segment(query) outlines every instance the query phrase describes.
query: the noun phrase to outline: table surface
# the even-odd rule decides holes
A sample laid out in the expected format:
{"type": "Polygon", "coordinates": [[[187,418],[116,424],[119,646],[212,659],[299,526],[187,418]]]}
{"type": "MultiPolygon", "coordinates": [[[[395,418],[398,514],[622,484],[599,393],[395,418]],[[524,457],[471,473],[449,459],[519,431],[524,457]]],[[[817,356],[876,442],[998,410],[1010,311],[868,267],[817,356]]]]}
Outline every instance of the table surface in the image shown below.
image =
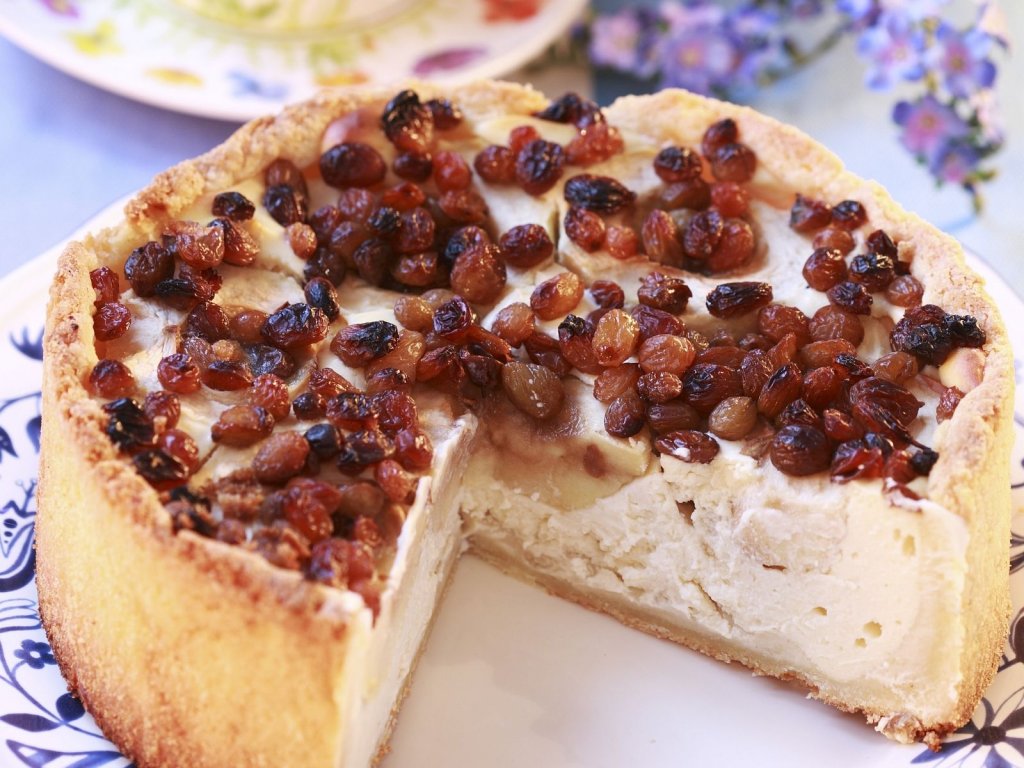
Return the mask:
{"type": "MultiPolygon", "coordinates": [[[[216,145],[234,131],[236,124],[181,115],[130,101],[78,81],[39,62],[6,41],[0,40],[0,241],[0,274],[5,274],[60,241],[108,204],[144,186],[158,171],[216,145]]],[[[862,70],[849,42],[792,79],[762,91],[753,106],[801,128],[834,150],[853,171],[883,183],[897,200],[961,240],[965,246],[983,258],[1015,288],[1024,278],[1024,261],[1017,252],[1024,239],[1024,217],[1020,210],[1024,159],[1024,57],[1020,54],[1001,61],[999,85],[1008,143],[996,160],[1001,175],[986,187],[986,209],[981,215],[973,216],[967,196],[956,188],[937,189],[931,179],[897,144],[896,127],[888,120],[894,95],[871,93],[849,77],[859,77],[862,70]]],[[[593,78],[583,65],[533,68],[511,74],[512,79],[531,81],[553,95],[567,89],[583,89],[606,99],[622,86],[607,78],[593,78]]],[[[1024,2],[1008,0],[1004,4],[1013,37],[1024,42],[1024,2]]]]}

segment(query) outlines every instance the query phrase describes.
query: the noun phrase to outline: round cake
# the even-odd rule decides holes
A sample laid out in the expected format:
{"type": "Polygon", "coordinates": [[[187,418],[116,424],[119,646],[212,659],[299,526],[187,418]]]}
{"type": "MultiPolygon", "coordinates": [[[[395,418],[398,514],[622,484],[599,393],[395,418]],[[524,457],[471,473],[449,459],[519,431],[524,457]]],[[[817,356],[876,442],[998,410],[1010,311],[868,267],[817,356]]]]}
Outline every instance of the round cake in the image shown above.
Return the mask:
{"type": "Polygon", "coordinates": [[[877,184],[858,179],[808,136],[753,111],[678,91],[624,98],[605,109],[571,94],[552,101],[528,87],[485,81],[448,91],[417,82],[397,90],[338,89],[243,127],[222,146],[162,174],[126,206],[123,222],[66,247],[53,284],[47,319],[36,575],[44,624],[67,683],[118,747],[140,766],[366,766],[382,755],[455,562],[466,548],[500,568],[653,635],[806,687],[813,696],[863,716],[888,738],[932,744],[967,720],[994,674],[1007,628],[1012,357],[1000,316],[954,240],[899,208],[877,184]]]}

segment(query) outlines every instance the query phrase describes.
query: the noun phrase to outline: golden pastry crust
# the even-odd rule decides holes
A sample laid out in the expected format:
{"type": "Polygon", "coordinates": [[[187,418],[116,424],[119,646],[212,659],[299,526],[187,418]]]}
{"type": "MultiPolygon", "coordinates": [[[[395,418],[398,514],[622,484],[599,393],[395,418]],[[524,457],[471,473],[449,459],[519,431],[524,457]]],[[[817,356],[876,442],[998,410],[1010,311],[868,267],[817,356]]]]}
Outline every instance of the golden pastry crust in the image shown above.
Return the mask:
{"type": "MultiPolygon", "coordinates": [[[[88,271],[102,264],[121,264],[129,251],[203,196],[257,174],[272,160],[285,156],[303,167],[317,160],[322,132],[335,119],[361,107],[382,103],[394,90],[331,90],[276,117],[252,121],[214,151],[162,173],[126,207],[124,224],[68,246],[60,260],[48,310],[44,370],[44,411],[37,536],[40,607],[53,648],[69,683],[108,734],[139,766],[332,766],[342,764],[346,734],[341,731],[353,698],[347,667],[371,633],[371,615],[352,595],[321,587],[269,565],[257,555],[186,532],[176,533],[155,492],[120,459],[104,433],[105,416],[83,385],[96,359],[91,318],[94,297],[88,271]]],[[[776,194],[797,191],[831,200],[861,199],[873,224],[916,243],[913,270],[927,286],[925,299],[977,317],[989,336],[982,382],[965,397],[937,446],[941,457],[929,480],[929,498],[963,516],[969,528],[968,568],[972,572],[962,609],[975,633],[963,663],[959,710],[946,722],[925,724],[885,712],[865,711],[891,738],[933,740],[964,722],[993,675],[1007,624],[1008,456],[1012,430],[1012,359],[1002,322],[954,241],[896,207],[880,187],[849,174],[835,157],[797,131],[754,112],[676,91],[621,100],[606,111],[610,122],[659,143],[697,144],[707,123],[731,115],[760,159],[755,185],[776,194]]],[[[547,100],[534,90],[504,83],[479,83],[443,92],[473,118],[536,112],[547,100]]],[[[616,606],[590,603],[566,590],[547,586],[632,625],[718,657],[738,660],[765,674],[792,678],[789,672],[655,625],[616,606]]],[[[414,85],[424,98],[443,93],[434,86],[414,85]]],[[[841,709],[853,706],[836,697],[822,697],[841,709]]]]}

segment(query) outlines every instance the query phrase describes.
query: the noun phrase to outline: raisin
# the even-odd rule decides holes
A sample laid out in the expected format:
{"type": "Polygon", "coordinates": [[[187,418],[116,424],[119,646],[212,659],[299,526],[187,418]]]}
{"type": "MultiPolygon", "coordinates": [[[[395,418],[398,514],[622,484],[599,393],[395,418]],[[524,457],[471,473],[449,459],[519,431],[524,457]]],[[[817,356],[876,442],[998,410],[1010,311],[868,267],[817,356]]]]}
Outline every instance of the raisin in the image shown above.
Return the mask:
{"type": "Polygon", "coordinates": [[[116,274],[109,267],[101,267],[90,271],[90,282],[95,291],[96,295],[95,306],[100,307],[105,304],[117,301],[120,293],[119,281],[116,274]]]}
{"type": "Polygon", "coordinates": [[[804,345],[799,352],[799,359],[803,367],[810,369],[830,365],[838,354],[856,355],[856,347],[844,339],[832,339],[811,342],[804,345]]]}
{"type": "Polygon", "coordinates": [[[581,129],[577,135],[570,140],[566,147],[566,162],[571,165],[588,166],[609,159],[615,155],[624,151],[625,145],[620,132],[615,128],[605,123],[598,123],[581,129]]]}
{"type": "Polygon", "coordinates": [[[408,393],[396,390],[387,390],[374,394],[370,399],[371,407],[376,414],[380,428],[386,432],[393,433],[417,424],[417,408],[415,402],[408,393]]]}
{"type": "Polygon", "coordinates": [[[475,313],[466,300],[460,296],[456,296],[442,304],[435,310],[433,318],[433,328],[435,333],[449,341],[457,342],[463,339],[476,319],[475,313]]]}
{"type": "Polygon", "coordinates": [[[199,450],[197,445],[190,435],[178,429],[170,428],[160,433],[157,439],[157,448],[182,463],[190,475],[199,466],[199,450]]]}
{"type": "Polygon", "coordinates": [[[582,281],[574,272],[562,272],[536,286],[531,296],[530,305],[534,312],[543,320],[553,320],[563,316],[575,309],[582,298],[584,289],[582,281]]]}
{"type": "Polygon", "coordinates": [[[518,153],[516,159],[516,181],[524,191],[532,195],[540,195],[551,189],[561,177],[564,164],[564,153],[561,146],[541,139],[535,139],[524,146],[518,153]]]}
{"type": "Polygon", "coordinates": [[[757,423],[758,413],[757,405],[752,398],[744,396],[736,396],[727,398],[719,403],[710,413],[708,419],[708,426],[710,431],[722,439],[739,440],[747,436],[753,429],[757,423]]]}
{"type": "Polygon", "coordinates": [[[680,240],[677,226],[673,218],[667,212],[655,209],[651,211],[645,218],[641,230],[641,236],[645,252],[651,261],[672,266],[681,266],[683,258],[683,246],[680,240]]]}
{"type": "Polygon", "coordinates": [[[294,413],[297,419],[305,421],[310,421],[319,419],[324,417],[326,413],[326,403],[324,398],[320,395],[310,392],[300,394],[295,399],[292,405],[294,413]]]}
{"type": "Polygon", "coordinates": [[[545,228],[536,224],[525,224],[514,227],[501,236],[499,243],[502,256],[509,265],[524,269],[536,266],[549,258],[554,250],[554,246],[545,228]]]}
{"type": "Polygon", "coordinates": [[[263,337],[273,345],[286,349],[293,349],[318,342],[326,337],[329,325],[328,316],[321,310],[301,302],[289,305],[275,312],[268,317],[261,330],[263,337]]]}
{"type": "Polygon", "coordinates": [[[403,152],[397,154],[392,166],[395,174],[400,178],[415,182],[424,182],[429,179],[433,171],[433,163],[431,155],[424,153],[417,153],[403,152]]]}
{"type": "Polygon", "coordinates": [[[268,165],[264,172],[264,182],[266,186],[284,185],[292,188],[303,197],[308,197],[308,188],[302,172],[294,162],[285,158],[278,158],[268,165]]]}
{"type": "Polygon", "coordinates": [[[251,219],[255,213],[255,206],[247,197],[236,191],[229,191],[217,194],[214,198],[212,206],[212,213],[219,217],[223,216],[234,221],[243,221],[251,219]]]}
{"type": "Polygon", "coordinates": [[[710,257],[721,240],[724,227],[724,222],[719,212],[713,209],[709,209],[698,213],[691,218],[684,231],[682,241],[684,251],[689,258],[704,261],[710,257]]]}
{"type": "Polygon", "coordinates": [[[924,289],[921,283],[911,275],[902,275],[895,278],[888,286],[885,293],[887,300],[893,305],[905,308],[919,306],[922,301],[924,289]]]}
{"type": "Polygon", "coordinates": [[[101,359],[94,366],[89,377],[89,389],[101,397],[111,398],[122,397],[131,394],[135,389],[135,379],[130,369],[120,361],[108,359],[101,359]]]}
{"type": "Polygon", "coordinates": [[[174,393],[161,390],[148,392],[145,398],[143,408],[147,417],[154,421],[161,418],[164,428],[174,428],[178,422],[181,412],[180,398],[174,393]]]}
{"type": "Polygon", "coordinates": [[[366,366],[370,362],[392,351],[398,343],[398,330],[396,326],[386,321],[374,321],[365,323],[354,324],[341,329],[330,343],[331,350],[347,365],[358,368],[366,366]]]}
{"type": "Polygon", "coordinates": [[[491,330],[500,337],[514,347],[518,347],[534,332],[535,324],[533,311],[529,306],[521,302],[517,302],[503,307],[495,316],[491,330]]]}
{"type": "Polygon", "coordinates": [[[360,142],[344,142],[329,149],[321,155],[319,162],[320,171],[324,182],[330,186],[341,189],[350,187],[365,188],[373,186],[384,179],[387,169],[384,159],[374,147],[360,142]]]}
{"type": "Polygon", "coordinates": [[[655,172],[662,181],[669,184],[679,182],[688,181],[700,177],[702,170],[702,161],[698,154],[689,148],[677,146],[670,146],[663,149],[658,153],[653,162],[655,172]]]}
{"type": "Polygon", "coordinates": [[[307,212],[306,199],[290,186],[282,185],[267,186],[262,198],[262,203],[271,217],[282,227],[286,227],[294,223],[303,221],[307,212]]]}
{"type": "Polygon", "coordinates": [[[746,356],[746,352],[738,347],[726,345],[712,345],[698,353],[695,359],[696,363],[712,363],[724,365],[734,368],[739,369],[746,356]]]}
{"type": "Polygon", "coordinates": [[[456,260],[451,271],[451,285],[454,290],[472,302],[480,304],[489,304],[494,302],[500,295],[505,285],[507,277],[505,265],[498,257],[499,248],[493,245],[489,245],[464,251],[456,260]]]}
{"type": "Polygon", "coordinates": [[[179,460],[161,450],[147,450],[135,455],[132,460],[135,469],[148,483],[156,489],[162,491],[169,490],[184,483],[187,479],[189,474],[188,468],[179,460]]]}
{"type": "Polygon", "coordinates": [[[443,214],[453,221],[462,224],[481,224],[485,222],[489,213],[488,205],[482,196],[472,189],[446,191],[440,197],[437,202],[443,214]]]}
{"type": "Polygon", "coordinates": [[[639,325],[634,318],[621,309],[614,309],[601,318],[593,335],[593,350],[600,366],[619,366],[632,355],[639,341],[639,325]]]}
{"type": "Polygon", "coordinates": [[[598,374],[603,369],[595,354],[593,346],[593,332],[588,329],[585,320],[569,313],[558,327],[559,346],[563,356],[572,366],[585,373],[598,374]]]}
{"type": "Polygon", "coordinates": [[[433,447],[429,436],[415,427],[410,427],[399,431],[395,436],[395,459],[406,469],[412,471],[423,471],[430,467],[433,457],[433,447]]]}
{"type": "Polygon", "coordinates": [[[281,432],[270,436],[261,444],[252,462],[252,467],[258,480],[262,483],[271,484],[281,484],[303,471],[310,451],[310,445],[303,436],[295,432],[281,432]]]}
{"type": "Polygon", "coordinates": [[[292,251],[297,257],[303,260],[307,260],[313,256],[318,246],[316,234],[312,228],[307,224],[300,222],[295,222],[288,226],[285,233],[292,251]]]}
{"type": "Polygon", "coordinates": [[[974,317],[948,314],[934,304],[909,308],[890,334],[890,344],[894,350],[910,353],[926,364],[942,365],[955,347],[979,347],[985,343],[986,337],[984,331],[979,328],[974,317]]]}
{"type": "Polygon", "coordinates": [[[584,99],[574,92],[567,92],[557,99],[551,101],[547,107],[534,114],[538,119],[561,123],[569,123],[581,128],[594,124],[598,124],[604,121],[603,115],[595,102],[584,99]]]}
{"type": "Polygon", "coordinates": [[[910,461],[912,467],[917,474],[924,476],[929,475],[939,457],[938,453],[928,448],[921,448],[911,456],[910,461]]]}
{"type": "Polygon", "coordinates": [[[725,118],[710,125],[706,130],[702,138],[701,151],[704,156],[710,158],[718,148],[737,141],[739,136],[738,126],[732,118],[725,118]]]}
{"type": "Polygon", "coordinates": [[[857,256],[852,259],[849,268],[850,279],[863,285],[870,292],[876,292],[884,290],[895,279],[895,266],[893,260],[886,255],[871,253],[857,256]]]}
{"type": "Polygon", "coordinates": [[[230,360],[214,359],[201,373],[201,380],[209,388],[220,391],[233,391],[247,388],[251,385],[253,377],[250,369],[247,364],[237,360],[230,360]]]}
{"type": "Polygon", "coordinates": [[[199,368],[187,353],[174,353],[161,359],[157,367],[157,376],[162,386],[169,391],[182,394],[186,394],[198,391],[201,386],[201,372],[199,368]]]}
{"type": "Polygon", "coordinates": [[[864,434],[863,427],[854,420],[852,416],[842,411],[832,408],[827,408],[822,412],[823,422],[823,428],[827,436],[835,442],[843,442],[860,439],[864,434]]]}
{"type": "Polygon", "coordinates": [[[868,252],[887,256],[896,261],[898,257],[898,248],[896,244],[887,233],[882,230],[876,230],[868,235],[865,242],[865,246],[868,252]]]}
{"type": "Polygon", "coordinates": [[[680,377],[672,373],[655,371],[643,374],[636,383],[637,392],[646,403],[664,403],[678,398],[682,391],[682,383],[680,377]]]}
{"type": "Polygon", "coordinates": [[[711,187],[707,182],[700,178],[671,184],[663,189],[659,196],[660,206],[668,210],[674,210],[683,208],[697,211],[707,209],[711,204],[711,187]]]}
{"type": "Polygon", "coordinates": [[[870,308],[873,302],[873,298],[863,284],[850,281],[845,281],[837,284],[827,291],[828,299],[833,306],[856,315],[870,315],[870,308]]]}
{"type": "Polygon", "coordinates": [[[219,218],[211,221],[211,226],[216,226],[221,229],[224,243],[223,250],[223,261],[234,266],[249,266],[255,262],[260,252],[259,242],[242,226],[227,218],[219,218]]]}
{"type": "Polygon", "coordinates": [[[795,364],[789,363],[778,368],[766,381],[757,399],[758,410],[768,419],[772,419],[779,415],[785,407],[801,395],[803,380],[800,372],[795,364]]]}
{"type": "Polygon", "coordinates": [[[864,225],[867,221],[867,214],[862,204],[854,200],[844,200],[834,206],[832,210],[832,221],[833,225],[844,230],[854,230],[864,225]]]}
{"type": "Polygon", "coordinates": [[[413,90],[407,89],[397,93],[385,106],[379,123],[386,137],[399,151],[418,153],[426,152],[433,140],[434,122],[433,112],[430,107],[420,102],[419,96],[413,90]]]}
{"type": "Polygon", "coordinates": [[[102,410],[109,415],[105,432],[116,447],[125,452],[132,452],[153,446],[156,437],[153,421],[146,414],[136,400],[122,396],[104,405],[102,410]]]}
{"type": "Polygon", "coordinates": [[[856,346],[860,344],[864,337],[864,329],[859,317],[836,307],[826,306],[816,311],[808,326],[811,337],[815,340],[838,339],[844,339],[856,346]]]}
{"type": "Polygon", "coordinates": [[[636,194],[611,177],[588,174],[579,174],[568,179],[564,188],[564,199],[572,206],[605,215],[615,214],[632,205],[636,199],[636,194]]]}
{"type": "Polygon", "coordinates": [[[753,231],[748,223],[740,219],[727,219],[723,224],[722,235],[706,263],[707,268],[713,272],[722,272],[735,269],[747,263],[755,253],[756,245],[753,231]]]}
{"type": "Polygon", "coordinates": [[[723,365],[711,364],[693,364],[686,372],[683,378],[683,399],[700,413],[709,414],[716,405],[727,398],[744,394],[742,382],[738,371],[723,365]]]}
{"type": "Polygon", "coordinates": [[[710,191],[711,203],[725,217],[738,217],[746,214],[749,207],[750,195],[746,188],[735,182],[721,181],[712,185],[710,191]]]}
{"type": "Polygon", "coordinates": [[[745,182],[750,180],[754,175],[757,165],[757,156],[747,145],[737,142],[718,147],[710,159],[711,172],[718,181],[739,182],[745,182]]]}
{"type": "Polygon", "coordinates": [[[609,435],[622,438],[632,437],[642,430],[646,421],[646,410],[645,405],[636,392],[628,391],[611,402],[606,410],[604,420],[605,429],[609,435]]]}
{"type": "Polygon", "coordinates": [[[524,413],[538,420],[549,418],[560,411],[564,398],[563,384],[555,373],[541,365],[512,362],[502,368],[502,383],[505,391],[511,402],[524,413]]]}
{"type": "Polygon", "coordinates": [[[708,464],[717,456],[720,450],[719,443],[711,436],[703,432],[692,430],[673,431],[658,438],[655,442],[655,447],[661,454],[671,456],[686,463],[693,463],[708,464]]]}
{"type": "Polygon", "coordinates": [[[830,226],[818,232],[812,240],[812,246],[816,249],[822,248],[839,251],[843,255],[849,254],[855,248],[855,241],[851,234],[845,230],[830,226]]]}
{"type": "Polygon", "coordinates": [[[635,388],[641,375],[639,365],[630,363],[608,368],[600,373],[595,379],[593,391],[594,396],[597,401],[608,404],[618,397],[635,388]]]}
{"type": "Polygon", "coordinates": [[[381,285],[389,271],[394,255],[387,243],[376,237],[371,237],[360,244],[353,254],[353,259],[359,276],[368,283],[372,285],[381,285]]]}
{"type": "Polygon", "coordinates": [[[693,407],[679,400],[675,400],[666,403],[649,405],[646,413],[648,422],[654,432],[660,435],[679,430],[700,429],[702,422],[702,417],[693,407]]]}
{"type": "Polygon", "coordinates": [[[913,356],[904,352],[891,352],[881,357],[874,362],[872,367],[878,377],[901,385],[916,376],[919,371],[919,365],[917,359],[913,356]]]}
{"type": "Polygon", "coordinates": [[[752,282],[721,283],[706,296],[706,305],[709,312],[715,317],[726,319],[740,316],[767,306],[773,299],[772,286],[768,283],[752,282]]]}
{"type": "Polygon", "coordinates": [[[338,295],[336,290],[328,279],[321,277],[315,277],[304,285],[304,295],[309,306],[322,311],[329,321],[333,321],[339,317],[340,309],[338,295]]]}
{"type": "Polygon", "coordinates": [[[343,439],[337,427],[328,423],[321,423],[311,426],[303,435],[311,450],[321,460],[328,459],[338,454],[343,439]]]}
{"type": "Polygon", "coordinates": [[[589,289],[592,297],[597,305],[602,308],[610,309],[624,307],[625,295],[621,287],[613,281],[605,280],[596,280],[591,285],[589,289]]]}
{"type": "Polygon", "coordinates": [[[294,373],[296,366],[294,359],[286,352],[276,347],[264,344],[247,344],[243,349],[253,375],[274,374],[284,379],[288,378],[294,373]]]}
{"type": "Polygon", "coordinates": [[[907,442],[909,438],[907,428],[916,417],[923,404],[911,393],[902,386],[880,378],[871,376],[857,382],[850,388],[850,398],[853,416],[869,430],[882,435],[907,442]]]}
{"type": "Polygon", "coordinates": [[[685,335],[685,328],[682,322],[675,316],[665,311],[642,304],[638,304],[630,310],[630,314],[637,321],[640,333],[640,340],[644,341],[653,336],[661,334],[685,335]]]}
{"type": "Polygon", "coordinates": [[[779,427],[791,424],[802,424],[814,427],[818,429],[823,429],[823,423],[821,418],[814,408],[801,398],[797,398],[786,406],[781,412],[776,419],[776,423],[779,427]]]}
{"type": "Polygon", "coordinates": [[[884,458],[879,448],[869,446],[863,439],[854,438],[841,443],[837,447],[831,462],[831,469],[830,473],[832,481],[841,483],[860,478],[867,479],[881,476],[884,465],[884,458]]]}
{"type": "Polygon", "coordinates": [[[94,316],[94,331],[97,341],[110,341],[121,337],[128,331],[132,323],[132,313],[125,305],[115,301],[99,306],[94,316]]]}
{"type": "Polygon", "coordinates": [[[291,406],[289,390],[284,381],[279,377],[272,374],[263,374],[254,378],[250,388],[245,395],[247,404],[262,406],[275,420],[282,420],[288,416],[291,406]]]}
{"type": "Polygon", "coordinates": [[[167,228],[173,232],[172,248],[175,254],[184,262],[198,270],[210,269],[219,265],[223,259],[224,251],[224,229],[216,225],[206,227],[194,222],[175,222],[167,228]]]}
{"type": "Polygon", "coordinates": [[[127,259],[124,267],[125,275],[133,291],[140,297],[147,297],[155,295],[158,283],[173,277],[175,264],[173,255],[169,250],[159,243],[152,241],[140,247],[133,250],[127,259]]]}
{"type": "Polygon", "coordinates": [[[637,353],[639,365],[644,372],[650,372],[655,371],[672,373],[680,375],[692,365],[696,356],[696,352],[691,342],[684,337],[669,335],[655,335],[643,341],[637,353]]]}
{"type": "Polygon", "coordinates": [[[841,252],[837,250],[825,248],[817,248],[805,262],[802,273],[809,286],[816,290],[824,292],[846,279],[847,271],[846,263],[841,252]]]}
{"type": "Polygon", "coordinates": [[[792,476],[803,476],[813,474],[829,467],[831,456],[828,440],[822,431],[815,427],[803,424],[789,424],[781,428],[775,435],[771,443],[770,456],[772,463],[779,471],[792,476]]]}
{"type": "Polygon", "coordinates": [[[622,260],[631,258],[637,254],[639,243],[639,239],[636,232],[630,227],[613,225],[606,228],[605,241],[605,246],[609,254],[614,258],[622,260]]]}
{"type": "Polygon", "coordinates": [[[659,272],[653,272],[641,278],[641,286],[638,290],[638,300],[642,304],[674,314],[680,314],[684,312],[688,301],[692,296],[692,292],[682,279],[665,275],[659,272]]]}
{"type": "Polygon", "coordinates": [[[189,313],[185,321],[182,331],[184,337],[198,337],[212,343],[217,341],[231,338],[232,334],[229,319],[223,308],[212,302],[204,301],[197,304],[189,313]]]}
{"type": "Polygon", "coordinates": [[[424,103],[429,109],[433,118],[434,126],[437,130],[444,131],[452,130],[460,125],[463,120],[463,115],[460,109],[448,99],[444,98],[433,98],[424,103]]]}
{"type": "Polygon", "coordinates": [[[936,417],[938,422],[942,422],[952,418],[954,413],[965,393],[955,387],[947,387],[942,392],[936,407],[936,417]]]}
{"type": "Polygon", "coordinates": [[[821,229],[830,224],[832,220],[832,213],[830,207],[825,203],[807,198],[798,194],[790,211],[789,225],[795,232],[806,233],[821,229]]]}

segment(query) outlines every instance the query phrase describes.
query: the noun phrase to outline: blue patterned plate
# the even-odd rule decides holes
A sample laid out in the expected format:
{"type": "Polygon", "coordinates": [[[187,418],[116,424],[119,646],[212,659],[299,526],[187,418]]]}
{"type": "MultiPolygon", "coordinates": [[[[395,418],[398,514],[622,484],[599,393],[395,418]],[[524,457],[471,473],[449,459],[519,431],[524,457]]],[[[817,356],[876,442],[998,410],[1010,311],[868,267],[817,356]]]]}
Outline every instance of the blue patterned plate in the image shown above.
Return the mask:
{"type": "MultiPolygon", "coordinates": [[[[866,727],[860,717],[845,715],[803,697],[798,690],[770,680],[753,680],[743,668],[710,663],[702,657],[634,631],[506,577],[469,557],[461,564],[403,710],[386,768],[522,768],[619,768],[626,765],[665,768],[687,765],[766,766],[951,766],[999,768],[1024,764],[1024,535],[1013,534],[1011,580],[1016,612],[998,677],[966,727],[950,736],[941,752],[893,744],[866,727]]],[[[0,341],[5,374],[0,381],[0,617],[0,765],[40,768],[85,768],[130,766],[66,689],[39,621],[33,577],[33,551],[43,310],[56,249],[0,280],[0,294],[15,298],[0,309],[0,341]]],[[[1024,303],[985,265],[972,258],[1011,328],[1024,328],[1024,303]]],[[[1017,393],[1018,441],[1013,455],[1014,511],[1024,509],[1024,395],[1017,393]]],[[[115,220],[120,203],[89,224],[88,230],[115,220]]],[[[1015,529],[1024,532],[1024,520],[1017,515],[1015,529]]]]}

